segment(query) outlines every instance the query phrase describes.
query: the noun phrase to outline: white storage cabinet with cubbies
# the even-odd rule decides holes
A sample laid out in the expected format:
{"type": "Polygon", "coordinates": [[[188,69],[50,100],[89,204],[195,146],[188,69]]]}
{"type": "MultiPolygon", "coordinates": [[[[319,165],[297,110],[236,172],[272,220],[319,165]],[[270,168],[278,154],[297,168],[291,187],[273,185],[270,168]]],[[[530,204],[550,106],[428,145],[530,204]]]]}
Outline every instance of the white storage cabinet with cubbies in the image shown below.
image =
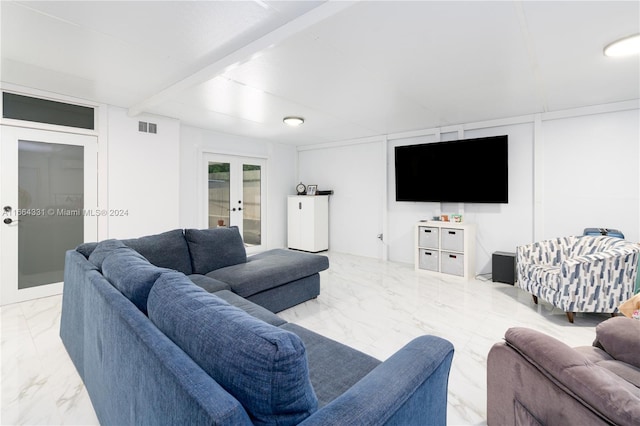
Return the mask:
{"type": "Polygon", "coordinates": [[[415,231],[416,240],[415,259],[415,269],[421,271],[437,274],[443,274],[471,279],[475,276],[475,224],[437,221],[421,221],[416,224],[415,231]]]}

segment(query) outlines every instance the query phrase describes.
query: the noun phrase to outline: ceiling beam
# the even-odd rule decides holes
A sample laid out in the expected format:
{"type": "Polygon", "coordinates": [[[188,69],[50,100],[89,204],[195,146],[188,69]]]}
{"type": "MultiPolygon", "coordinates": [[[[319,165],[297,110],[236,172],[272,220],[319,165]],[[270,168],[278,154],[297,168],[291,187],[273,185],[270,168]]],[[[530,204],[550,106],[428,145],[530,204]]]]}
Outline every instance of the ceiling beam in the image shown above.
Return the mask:
{"type": "Polygon", "coordinates": [[[334,1],[330,0],[302,15],[290,21],[271,32],[253,41],[241,48],[223,57],[192,74],[174,83],[135,105],[131,106],[128,111],[129,116],[135,116],[154,106],[174,97],[183,91],[194,86],[205,82],[221,74],[230,67],[236,66],[251,59],[255,55],[324,20],[357,3],[357,1],[334,1]]]}

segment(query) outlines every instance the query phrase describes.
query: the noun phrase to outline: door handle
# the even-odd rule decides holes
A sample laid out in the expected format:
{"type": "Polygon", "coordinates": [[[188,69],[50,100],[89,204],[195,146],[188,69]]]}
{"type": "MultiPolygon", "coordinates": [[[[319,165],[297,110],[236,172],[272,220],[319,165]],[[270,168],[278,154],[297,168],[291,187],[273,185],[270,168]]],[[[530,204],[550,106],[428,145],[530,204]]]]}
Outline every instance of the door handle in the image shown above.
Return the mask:
{"type": "MultiPolygon", "coordinates": [[[[7,205],[3,207],[4,215],[10,214],[12,211],[12,207],[7,205]]],[[[18,222],[18,220],[14,220],[8,217],[3,220],[3,222],[4,224],[9,225],[13,223],[14,222],[18,222]]]]}

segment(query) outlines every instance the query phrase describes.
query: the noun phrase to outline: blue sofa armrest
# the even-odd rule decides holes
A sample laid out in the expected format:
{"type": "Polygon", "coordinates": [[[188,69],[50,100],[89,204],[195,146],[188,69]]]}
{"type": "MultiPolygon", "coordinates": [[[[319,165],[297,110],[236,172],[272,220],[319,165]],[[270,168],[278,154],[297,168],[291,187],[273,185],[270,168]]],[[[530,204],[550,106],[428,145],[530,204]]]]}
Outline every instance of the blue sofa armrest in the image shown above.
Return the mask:
{"type": "Polygon", "coordinates": [[[84,351],[85,311],[84,304],[87,281],[91,276],[100,276],[96,266],[89,262],[85,256],[76,250],[68,250],[65,255],[64,282],[60,326],[60,337],[81,378],[84,380],[84,351]]]}
{"type": "Polygon", "coordinates": [[[413,340],[373,370],[343,394],[305,420],[302,425],[424,425],[446,425],[448,378],[454,351],[453,345],[446,340],[435,336],[422,336],[413,340]]]}

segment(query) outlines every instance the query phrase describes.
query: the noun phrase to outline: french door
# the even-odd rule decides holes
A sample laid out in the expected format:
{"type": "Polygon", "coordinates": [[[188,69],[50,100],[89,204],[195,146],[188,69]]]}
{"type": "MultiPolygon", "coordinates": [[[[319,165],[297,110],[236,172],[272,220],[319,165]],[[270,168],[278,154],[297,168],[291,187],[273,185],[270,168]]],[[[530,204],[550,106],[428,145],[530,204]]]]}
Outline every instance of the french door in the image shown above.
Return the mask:
{"type": "Polygon", "coordinates": [[[266,160],[257,158],[228,156],[206,153],[204,157],[206,177],[206,227],[211,228],[233,226],[238,226],[248,252],[255,252],[261,250],[265,244],[265,207],[266,193],[265,168],[266,160]]]}
{"type": "Polygon", "coordinates": [[[0,224],[0,305],[58,294],[62,291],[65,252],[86,241],[95,241],[97,237],[97,137],[91,136],[7,126],[0,126],[0,210],[2,217],[0,224]]]}

